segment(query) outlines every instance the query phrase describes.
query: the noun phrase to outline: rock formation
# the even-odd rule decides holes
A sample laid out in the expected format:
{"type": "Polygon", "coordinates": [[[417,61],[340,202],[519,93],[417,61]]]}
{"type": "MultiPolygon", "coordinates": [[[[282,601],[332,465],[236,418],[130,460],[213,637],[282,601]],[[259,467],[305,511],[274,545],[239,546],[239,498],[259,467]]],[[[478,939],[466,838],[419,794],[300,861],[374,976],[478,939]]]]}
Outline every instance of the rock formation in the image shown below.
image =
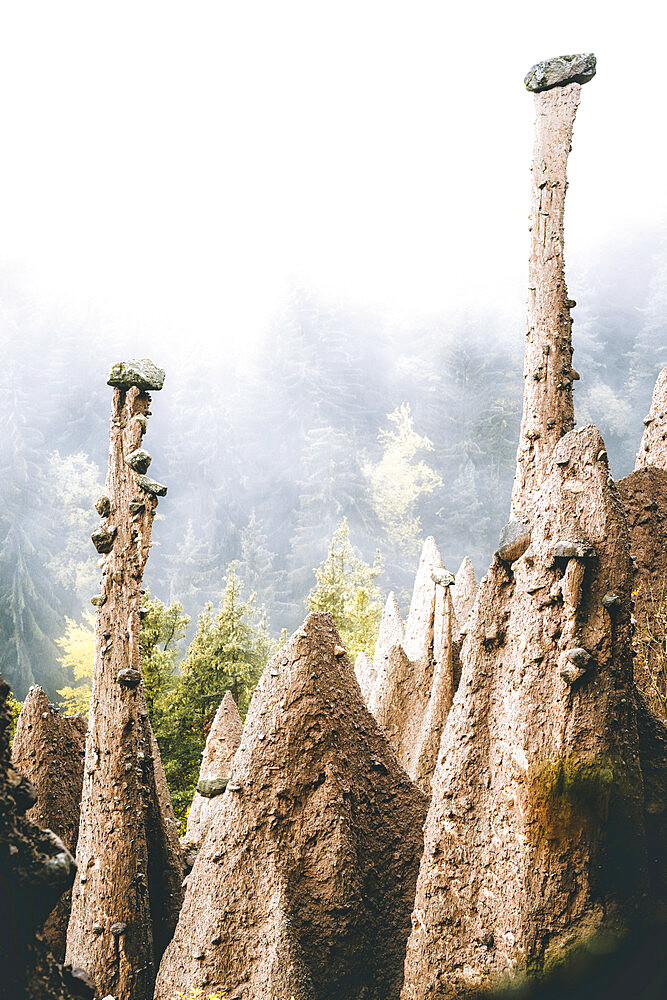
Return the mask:
{"type": "Polygon", "coordinates": [[[475,576],[474,568],[470,558],[466,556],[461,563],[455,577],[455,584],[451,589],[454,611],[460,629],[464,628],[472,610],[479,586],[475,576]]]}
{"type": "Polygon", "coordinates": [[[164,374],[147,360],[113,366],[110,384],[114,384],[106,494],[95,504],[104,524],[91,537],[101,555],[102,591],[96,596],[95,659],[89,726],[86,749],[77,860],[78,870],[72,898],[72,910],[67,943],[67,961],[88,970],[100,997],[112,996],[117,1000],[151,1000],[157,964],[175,926],[182,894],[183,866],[175,821],[156,744],[147,715],[141,675],[139,644],[141,584],[158,496],[167,489],[134,469],[128,459],[140,449],[150,410],[149,388],[161,389],[164,374]]]}
{"type": "Polygon", "coordinates": [[[192,871],[176,933],[163,958],[156,986],[156,1000],[171,1000],[180,991],[198,988],[243,1000],[356,1000],[394,1000],[400,992],[403,959],[422,841],[425,798],[408,779],[362,701],[352,668],[329,613],[314,613],[266,668],[254,695],[227,787],[192,871]]]}
{"type": "Polygon", "coordinates": [[[497,555],[481,587],[462,652],[462,677],[443,736],[433,790],[407,957],[403,1000],[465,996],[518,974],[539,975],[558,963],[583,939],[620,932],[632,918],[644,885],[643,786],[639,760],[630,635],[631,567],[627,529],[621,505],[609,476],[604,445],[595,427],[567,434],[556,447],[551,472],[528,513],[532,527],[530,546],[511,566],[497,555]]]}
{"type": "Polygon", "coordinates": [[[563,225],[567,160],[571,145],[574,121],[580,98],[581,86],[595,74],[595,56],[559,57],[533,67],[526,77],[526,86],[535,92],[536,128],[532,168],[531,241],[526,348],[525,352],[523,413],[517,457],[517,466],[512,497],[512,516],[520,521],[545,477],[553,450],[560,438],[574,427],[572,384],[579,376],[572,366],[571,309],[576,303],[568,297],[564,271],[564,244],[563,225]]]}
{"type": "Polygon", "coordinates": [[[228,780],[234,756],[241,742],[243,724],[231,692],[227,691],[219,707],[212,723],[206,742],[196,791],[189,811],[185,835],[180,842],[183,850],[192,855],[192,863],[207,834],[214,810],[214,803],[225,790],[228,780]]]}
{"type": "MultiPolygon", "coordinates": [[[[59,837],[71,853],[75,853],[78,836],[85,742],[87,724],[83,716],[64,717],[48,700],[42,688],[34,685],[29,691],[19,716],[11,752],[12,766],[32,784],[36,793],[36,802],[26,813],[27,818],[41,827],[46,827],[59,837]]],[[[71,894],[68,890],[60,899],[44,925],[41,933],[49,950],[59,962],[64,962],[67,927],[70,912],[71,894]]]]}
{"type": "Polygon", "coordinates": [[[440,733],[453,696],[458,660],[454,640],[458,632],[449,589],[455,578],[445,570],[434,539],[429,536],[424,544],[415,581],[408,619],[403,630],[398,609],[390,594],[376,647],[374,683],[367,702],[369,708],[396,751],[398,758],[410,777],[428,793],[437,755],[440,733]]]}
{"type": "Polygon", "coordinates": [[[374,696],[378,675],[382,673],[384,663],[394,647],[403,645],[404,639],[404,627],[395,594],[392,590],[388,595],[381,619],[372,663],[365,653],[360,653],[355,663],[355,673],[366,705],[370,704],[374,696]]]}
{"type": "Polygon", "coordinates": [[[649,413],[644,421],[645,429],[639,451],[636,458],[635,471],[653,466],[667,471],[667,366],[660,372],[655,386],[649,413]]]}
{"type": "Polygon", "coordinates": [[[92,996],[81,970],[63,969],[50,953],[39,929],[64,892],[71,888],[75,870],[74,860],[64,844],[51,830],[44,830],[26,818],[25,812],[35,805],[37,796],[33,786],[11,765],[9,742],[10,715],[7,703],[9,688],[0,678],[0,887],[0,1000],[71,1000],[92,996]]]}

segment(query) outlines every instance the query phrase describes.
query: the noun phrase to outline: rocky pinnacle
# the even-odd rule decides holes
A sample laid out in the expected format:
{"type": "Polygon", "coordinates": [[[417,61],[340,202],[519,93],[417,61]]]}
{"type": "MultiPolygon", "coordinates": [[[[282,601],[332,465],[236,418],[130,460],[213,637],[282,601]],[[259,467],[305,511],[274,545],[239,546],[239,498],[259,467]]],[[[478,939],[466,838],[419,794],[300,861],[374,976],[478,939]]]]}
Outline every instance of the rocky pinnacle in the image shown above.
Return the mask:
{"type": "Polygon", "coordinates": [[[525,350],[523,412],[512,501],[512,515],[521,519],[545,476],[553,449],[562,436],[574,427],[572,382],[580,377],[572,365],[572,320],[570,312],[576,303],[569,298],[564,274],[564,209],[567,184],[566,167],[571,146],[574,121],[580,98],[582,83],[594,73],[596,59],[592,56],[552,59],[531,69],[525,82],[528,88],[535,91],[536,123],[532,168],[531,231],[526,346],[525,350]]]}
{"type": "Polygon", "coordinates": [[[151,1000],[158,960],[174,928],[182,896],[183,867],[176,826],[157,747],[147,715],[142,679],[139,643],[142,578],[151,543],[151,528],[157,505],[156,492],[143,488],[142,477],[127,464],[127,458],[140,448],[150,412],[150,397],[145,387],[160,388],[165,374],[147,361],[115,364],[110,382],[114,384],[106,493],[95,505],[104,521],[91,538],[101,557],[101,592],[96,597],[95,654],[89,726],[86,748],[75,883],[67,943],[67,961],[86,970],[95,983],[99,997],[112,996],[117,1000],[151,1000]]]}
{"type": "Polygon", "coordinates": [[[650,466],[667,470],[667,366],[660,372],[655,385],[650,410],[644,421],[645,428],[639,451],[636,458],[635,470],[644,469],[650,466]]]}

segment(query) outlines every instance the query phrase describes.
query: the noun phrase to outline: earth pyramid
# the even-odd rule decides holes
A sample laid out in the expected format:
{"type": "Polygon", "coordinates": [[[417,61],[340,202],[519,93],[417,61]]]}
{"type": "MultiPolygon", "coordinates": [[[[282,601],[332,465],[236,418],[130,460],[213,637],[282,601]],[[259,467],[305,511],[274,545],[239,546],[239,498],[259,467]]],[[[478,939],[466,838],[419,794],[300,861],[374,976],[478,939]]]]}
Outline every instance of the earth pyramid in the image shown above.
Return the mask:
{"type": "Polygon", "coordinates": [[[424,544],[415,581],[408,619],[403,630],[397,607],[387,605],[385,611],[386,627],[379,635],[374,663],[375,679],[367,705],[395,749],[399,760],[409,775],[425,792],[429,791],[441,730],[452,700],[458,656],[454,643],[457,628],[449,589],[456,578],[445,570],[435,540],[429,536],[424,544]]]}
{"type": "Polygon", "coordinates": [[[198,784],[188,815],[186,832],[180,843],[184,850],[190,852],[199,850],[209,829],[215,801],[225,790],[235,754],[241,742],[243,726],[237,707],[231,692],[227,691],[217,711],[208,734],[203,754],[198,784]]]}
{"type": "Polygon", "coordinates": [[[455,583],[451,590],[454,610],[459,627],[463,629],[471,613],[479,586],[475,576],[474,568],[471,559],[467,555],[462,561],[455,578],[455,583]]]}
{"type": "Polygon", "coordinates": [[[643,469],[651,466],[655,466],[662,469],[667,469],[667,367],[664,367],[658,376],[654,390],[650,410],[644,421],[645,429],[635,465],[635,470],[643,469]]]}
{"type": "Polygon", "coordinates": [[[392,590],[388,595],[381,619],[377,640],[375,645],[373,661],[368,658],[365,653],[360,653],[355,663],[355,671],[365,703],[369,705],[373,699],[378,676],[382,671],[385,659],[389,656],[394,648],[402,645],[404,641],[404,627],[395,594],[392,590]]]}
{"type": "Polygon", "coordinates": [[[621,503],[609,477],[603,440],[594,426],[563,436],[555,451],[551,474],[536,495],[529,513],[532,528],[529,548],[511,564],[496,556],[480,590],[462,652],[462,677],[443,735],[425,836],[425,842],[406,961],[403,1000],[462,997],[519,973],[539,975],[563,960],[569,950],[592,938],[622,932],[633,918],[645,883],[644,799],[633,688],[630,632],[631,564],[627,529],[621,503]]]}
{"type": "MultiPolygon", "coordinates": [[[[29,690],[19,716],[11,751],[12,766],[29,780],[36,792],[36,803],[26,812],[26,817],[41,827],[46,827],[59,837],[70,852],[75,853],[78,836],[85,744],[86,722],[82,715],[66,717],[50,704],[42,687],[34,686],[29,690]]],[[[67,929],[71,903],[71,893],[67,892],[61,897],[42,929],[42,935],[50,951],[59,962],[64,961],[67,929]]]]}
{"type": "Polygon", "coordinates": [[[307,1000],[391,1000],[399,996],[417,872],[423,843],[422,826],[426,808],[426,797],[411,783],[361,699],[351,664],[329,613],[313,613],[266,668],[254,694],[228,784],[188,881],[186,895],[174,938],[163,956],[156,987],[156,1000],[171,1000],[179,992],[198,988],[243,1000],[274,1000],[275,996],[307,1000]]]}
{"type": "Polygon", "coordinates": [[[87,987],[85,974],[80,970],[63,969],[50,952],[39,929],[62,895],[71,887],[75,872],[74,859],[60,838],[51,830],[41,828],[26,817],[27,810],[35,806],[37,795],[30,782],[13,767],[10,757],[10,714],[7,702],[9,686],[0,677],[0,886],[0,929],[0,1000],[70,1000],[93,996],[92,990],[87,987]]]}
{"type": "Polygon", "coordinates": [[[88,971],[100,997],[113,996],[115,1000],[151,1000],[157,964],[176,923],[182,895],[183,865],[176,824],[155,738],[147,716],[139,650],[141,582],[151,543],[151,529],[158,498],[167,489],[145,475],[152,458],[141,446],[150,413],[150,389],[161,389],[165,374],[147,359],[114,365],[109,382],[113,387],[107,491],[95,504],[103,522],[91,538],[101,556],[102,590],[92,601],[96,607],[94,667],[89,725],[87,736],[75,883],[67,942],[67,961],[88,971]]]}

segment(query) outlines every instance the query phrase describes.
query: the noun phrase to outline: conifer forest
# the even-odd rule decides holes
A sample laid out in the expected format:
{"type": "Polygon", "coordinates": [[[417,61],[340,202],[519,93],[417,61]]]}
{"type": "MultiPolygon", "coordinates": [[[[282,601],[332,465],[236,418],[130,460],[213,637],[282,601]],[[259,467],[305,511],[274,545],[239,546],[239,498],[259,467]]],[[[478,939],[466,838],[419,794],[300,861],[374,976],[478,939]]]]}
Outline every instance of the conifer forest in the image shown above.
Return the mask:
{"type": "Polygon", "coordinates": [[[570,267],[567,190],[588,182],[569,170],[581,133],[590,128],[604,65],[584,52],[556,57],[513,70],[512,100],[533,105],[532,161],[526,149],[529,260],[523,316],[497,307],[484,293],[484,251],[475,303],[400,318],[296,281],[253,342],[231,338],[225,350],[188,334],[147,349],[131,326],[123,335],[36,294],[7,267],[0,272],[0,1000],[463,1000],[500,998],[661,1000],[667,989],[667,244],[658,228],[640,228],[570,267]]]}

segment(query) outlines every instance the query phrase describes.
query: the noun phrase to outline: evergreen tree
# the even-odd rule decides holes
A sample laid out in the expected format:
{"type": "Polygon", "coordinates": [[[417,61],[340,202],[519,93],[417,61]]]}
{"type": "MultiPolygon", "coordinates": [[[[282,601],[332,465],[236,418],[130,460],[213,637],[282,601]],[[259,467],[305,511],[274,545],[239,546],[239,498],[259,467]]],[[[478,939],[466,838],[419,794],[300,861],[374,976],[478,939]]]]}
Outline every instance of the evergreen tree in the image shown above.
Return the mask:
{"type": "Polygon", "coordinates": [[[319,568],[315,570],[316,584],[308,596],[308,606],[311,611],[328,611],[332,613],[344,645],[353,661],[360,652],[364,652],[372,658],[383,608],[380,592],[374,580],[382,573],[382,562],[378,553],[373,565],[368,565],[355,552],[350,541],[347,519],[343,519],[334,534],[326,557],[319,568]]]}
{"type": "Polygon", "coordinates": [[[154,729],[159,731],[165,707],[167,696],[176,683],[177,660],[179,655],[179,644],[185,635],[190,619],[179,602],[172,602],[168,607],[158,598],[151,597],[149,589],[142,595],[141,609],[142,621],[141,625],[140,642],[143,681],[148,713],[154,729]]]}

